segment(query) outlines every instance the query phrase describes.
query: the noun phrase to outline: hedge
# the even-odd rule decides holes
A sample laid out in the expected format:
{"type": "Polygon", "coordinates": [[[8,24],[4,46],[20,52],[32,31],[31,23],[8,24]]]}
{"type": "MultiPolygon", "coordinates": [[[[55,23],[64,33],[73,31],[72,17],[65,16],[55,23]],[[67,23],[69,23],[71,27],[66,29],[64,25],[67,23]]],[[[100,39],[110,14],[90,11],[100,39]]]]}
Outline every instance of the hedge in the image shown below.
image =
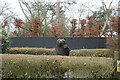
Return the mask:
{"type": "MultiPolygon", "coordinates": [[[[70,56],[88,56],[91,57],[89,56],[94,57],[113,57],[113,53],[108,49],[81,49],[79,50],[71,50],[70,52],[70,56]]],[[[9,53],[12,54],[25,54],[40,55],[55,55],[55,49],[40,48],[29,48],[25,47],[27,48],[10,48],[9,53]]]]}
{"type": "Polygon", "coordinates": [[[114,70],[113,67],[113,60],[111,58],[99,57],[82,57],[68,56],[46,55],[33,55],[15,54],[0,54],[0,57],[2,57],[2,73],[2,78],[114,78],[116,77],[112,76],[114,70]]]}
{"type": "Polygon", "coordinates": [[[69,53],[72,53],[69,55],[74,56],[84,56],[97,57],[111,57],[112,58],[114,54],[113,53],[110,49],[81,49],[79,50],[73,50],[69,53]]]}
{"type": "Polygon", "coordinates": [[[55,49],[41,48],[31,48],[27,47],[23,47],[21,48],[10,48],[8,52],[8,53],[13,54],[26,54],[39,55],[54,55],[55,53],[55,49]]]}

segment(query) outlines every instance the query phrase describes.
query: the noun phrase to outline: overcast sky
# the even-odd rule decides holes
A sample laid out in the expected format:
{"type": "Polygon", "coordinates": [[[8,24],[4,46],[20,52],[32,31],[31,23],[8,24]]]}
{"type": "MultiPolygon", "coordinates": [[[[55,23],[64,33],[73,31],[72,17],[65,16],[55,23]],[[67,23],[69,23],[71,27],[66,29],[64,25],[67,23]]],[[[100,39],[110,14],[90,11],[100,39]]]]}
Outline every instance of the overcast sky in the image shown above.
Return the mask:
{"type": "MultiPolygon", "coordinates": [[[[82,3],[87,6],[92,10],[97,10],[98,7],[102,5],[101,2],[101,0],[74,0],[78,3],[75,5],[70,7],[70,11],[68,12],[68,16],[69,14],[71,18],[77,18],[79,14],[78,13],[78,9],[82,9],[83,8],[79,5],[82,4],[82,3]]],[[[18,14],[20,18],[23,18],[24,17],[21,10],[19,6],[18,0],[0,0],[0,3],[7,2],[8,2],[11,7],[11,9],[12,7],[14,11],[18,14]]],[[[112,6],[117,6],[119,0],[113,0],[113,2],[112,6]]],[[[41,1],[45,1],[54,2],[57,0],[39,0],[41,1]]],[[[106,4],[108,4],[109,4],[111,0],[104,0],[106,4]]],[[[68,1],[66,0],[59,0],[62,1],[68,1]]],[[[108,6],[110,5],[108,5],[106,5],[108,6]]]]}

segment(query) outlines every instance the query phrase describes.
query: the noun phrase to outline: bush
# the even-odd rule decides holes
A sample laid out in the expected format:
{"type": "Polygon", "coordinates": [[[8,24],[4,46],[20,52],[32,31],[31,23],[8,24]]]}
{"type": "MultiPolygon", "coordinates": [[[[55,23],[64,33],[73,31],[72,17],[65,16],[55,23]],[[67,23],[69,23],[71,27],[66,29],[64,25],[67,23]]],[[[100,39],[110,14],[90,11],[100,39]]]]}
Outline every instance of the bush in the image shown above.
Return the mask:
{"type": "Polygon", "coordinates": [[[9,46],[9,40],[8,33],[4,30],[2,30],[2,36],[1,34],[2,38],[2,53],[6,53],[9,49],[10,44],[9,46]]]}
{"type": "Polygon", "coordinates": [[[43,48],[29,48],[25,47],[27,48],[10,48],[9,51],[10,54],[26,54],[39,55],[54,55],[55,53],[55,49],[51,49],[43,48]]]}
{"type": "Polygon", "coordinates": [[[84,56],[97,57],[113,57],[113,53],[108,49],[81,49],[79,50],[73,50],[70,52],[70,56],[84,56]]]}
{"type": "MultiPolygon", "coordinates": [[[[79,50],[71,50],[70,52],[70,56],[82,56],[97,57],[113,57],[113,53],[108,49],[81,49],[79,50]]],[[[9,48],[9,53],[12,54],[25,54],[40,55],[55,55],[56,53],[55,54],[55,49],[40,48],[11,48],[10,50],[9,48]]]]}
{"type": "Polygon", "coordinates": [[[2,77],[5,78],[39,78],[74,78],[72,77],[77,78],[112,78],[115,76],[112,76],[113,72],[113,60],[111,58],[97,57],[83,57],[61,56],[56,56],[36,55],[32,55],[16,54],[18,55],[10,54],[0,54],[0,57],[2,57],[2,66],[3,72],[2,77]]]}

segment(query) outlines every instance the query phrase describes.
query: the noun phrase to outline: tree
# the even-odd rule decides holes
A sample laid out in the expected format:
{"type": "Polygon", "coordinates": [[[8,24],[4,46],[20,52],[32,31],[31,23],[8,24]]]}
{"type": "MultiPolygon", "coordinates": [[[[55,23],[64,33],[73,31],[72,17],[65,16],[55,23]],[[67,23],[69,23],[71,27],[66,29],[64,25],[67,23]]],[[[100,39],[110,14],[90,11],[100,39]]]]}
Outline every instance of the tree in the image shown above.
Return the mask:
{"type": "Polygon", "coordinates": [[[1,43],[0,48],[3,48],[1,49],[0,50],[2,50],[2,53],[6,53],[9,47],[9,39],[10,29],[10,25],[8,25],[12,23],[12,20],[15,15],[16,16],[15,14],[9,6],[9,4],[5,2],[6,3],[1,4],[3,3],[0,3],[0,41],[1,43]]]}
{"type": "MultiPolygon", "coordinates": [[[[32,29],[31,25],[28,23],[32,20],[31,19],[38,17],[41,22],[41,24],[39,26],[39,30],[38,30],[40,34],[38,35],[41,36],[47,36],[49,35],[49,31],[51,28],[52,27],[56,24],[56,21],[63,25],[64,27],[69,26],[65,23],[68,22],[66,17],[65,12],[66,11],[68,6],[63,4],[67,4],[69,5],[73,4],[73,3],[69,1],[65,2],[62,2],[58,1],[58,6],[57,3],[47,2],[46,4],[44,1],[42,2],[38,0],[30,0],[29,2],[24,0],[19,0],[19,4],[22,10],[23,14],[24,14],[26,19],[25,20],[25,24],[24,28],[28,29],[32,29]],[[56,9],[59,8],[59,10],[56,9]],[[61,6],[60,4],[61,2],[61,6]]],[[[67,30],[66,27],[65,29],[67,30]]]]}
{"type": "MultiPolygon", "coordinates": [[[[103,32],[108,24],[111,12],[111,5],[113,1],[114,0],[111,1],[108,8],[107,7],[104,1],[102,0],[102,8],[104,12],[105,22],[103,27],[102,28],[103,32]]],[[[100,34],[100,37],[103,33],[102,31],[100,34]]]]}
{"type": "Polygon", "coordinates": [[[0,28],[3,26],[4,22],[8,22],[6,23],[10,22],[9,23],[13,20],[10,19],[13,19],[14,15],[15,17],[16,15],[9,6],[9,4],[5,2],[6,3],[1,4],[3,3],[0,3],[0,28]]]}
{"type": "Polygon", "coordinates": [[[29,1],[29,2],[22,0],[24,1],[19,0],[19,3],[23,13],[25,16],[26,19],[25,26],[26,24],[25,28],[28,29],[29,28],[30,29],[34,28],[28,23],[30,22],[36,18],[38,18],[39,19],[41,23],[38,27],[39,28],[38,33],[40,33],[36,36],[44,36],[48,35],[47,32],[48,32],[51,25],[51,22],[53,22],[54,14],[55,16],[55,11],[54,6],[55,8],[54,4],[50,3],[40,2],[39,0],[29,1]]]}

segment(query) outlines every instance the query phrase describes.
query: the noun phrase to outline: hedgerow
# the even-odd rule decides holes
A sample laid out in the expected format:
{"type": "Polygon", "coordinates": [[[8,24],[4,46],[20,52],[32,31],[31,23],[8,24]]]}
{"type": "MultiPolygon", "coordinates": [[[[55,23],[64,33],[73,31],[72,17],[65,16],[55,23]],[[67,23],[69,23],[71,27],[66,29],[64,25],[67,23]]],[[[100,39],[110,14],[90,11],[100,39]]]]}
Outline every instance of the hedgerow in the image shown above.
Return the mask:
{"type": "Polygon", "coordinates": [[[113,72],[113,62],[112,58],[98,57],[83,57],[67,56],[47,55],[33,55],[15,54],[0,54],[0,57],[2,57],[2,70],[3,68],[2,74],[3,72],[2,77],[5,78],[114,78],[114,76],[112,76],[113,72]]]}
{"type": "Polygon", "coordinates": [[[111,57],[112,59],[113,55],[113,51],[112,53],[110,49],[81,49],[79,50],[73,50],[70,52],[70,56],[84,56],[97,57],[111,57]]]}
{"type": "MultiPolygon", "coordinates": [[[[71,50],[70,52],[70,56],[82,56],[97,57],[113,57],[113,53],[108,49],[81,49],[79,50],[71,50]]],[[[54,48],[50,49],[44,48],[31,48],[28,47],[24,48],[10,48],[9,51],[10,54],[25,54],[40,55],[55,55],[56,53],[54,48]]]]}
{"type": "Polygon", "coordinates": [[[39,55],[54,55],[55,53],[55,49],[51,49],[43,48],[34,48],[24,47],[22,48],[10,48],[9,52],[7,53],[14,54],[26,54],[39,55]]]}

